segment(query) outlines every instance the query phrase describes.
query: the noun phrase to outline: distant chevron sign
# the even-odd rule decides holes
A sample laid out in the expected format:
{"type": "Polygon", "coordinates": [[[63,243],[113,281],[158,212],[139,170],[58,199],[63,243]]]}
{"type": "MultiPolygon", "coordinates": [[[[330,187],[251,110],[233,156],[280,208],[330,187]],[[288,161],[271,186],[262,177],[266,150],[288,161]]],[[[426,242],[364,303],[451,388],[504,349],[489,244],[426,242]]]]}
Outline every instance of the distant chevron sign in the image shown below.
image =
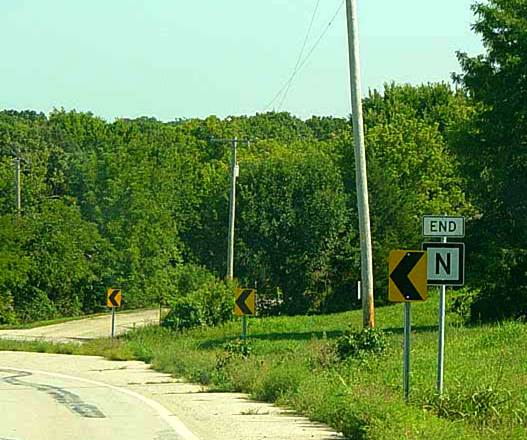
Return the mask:
{"type": "Polygon", "coordinates": [[[234,314],[237,316],[251,315],[255,315],[255,304],[256,290],[248,288],[237,288],[235,291],[235,299],[234,314]]]}
{"type": "Polygon", "coordinates": [[[120,307],[121,305],[122,294],[121,293],[121,289],[109,288],[107,291],[107,306],[111,308],[116,307],[120,307]]]}

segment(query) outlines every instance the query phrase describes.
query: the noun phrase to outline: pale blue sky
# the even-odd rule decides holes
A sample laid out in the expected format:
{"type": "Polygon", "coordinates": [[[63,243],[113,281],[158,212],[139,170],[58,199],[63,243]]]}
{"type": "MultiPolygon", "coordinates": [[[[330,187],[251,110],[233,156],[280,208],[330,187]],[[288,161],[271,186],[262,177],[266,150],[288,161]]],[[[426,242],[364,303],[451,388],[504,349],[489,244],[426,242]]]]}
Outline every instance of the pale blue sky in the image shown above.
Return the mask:
{"type": "MultiPolygon", "coordinates": [[[[0,0],[0,39],[3,43],[0,67],[0,108],[31,109],[47,112],[56,107],[92,112],[109,120],[119,117],[153,116],[163,120],[185,117],[225,116],[262,112],[292,73],[318,0],[0,0]]],[[[358,0],[363,80],[363,89],[378,88],[389,81],[417,83],[448,80],[451,72],[460,71],[454,52],[460,50],[475,54],[483,51],[479,39],[469,28],[474,19],[470,9],[473,0],[358,0]]],[[[333,23],[294,81],[285,100],[277,99],[272,106],[276,110],[285,110],[304,118],[314,114],[344,116],[349,113],[349,91],[345,11],[343,6],[333,23]]],[[[320,0],[306,52],[326,27],[342,0],[320,0]]]]}

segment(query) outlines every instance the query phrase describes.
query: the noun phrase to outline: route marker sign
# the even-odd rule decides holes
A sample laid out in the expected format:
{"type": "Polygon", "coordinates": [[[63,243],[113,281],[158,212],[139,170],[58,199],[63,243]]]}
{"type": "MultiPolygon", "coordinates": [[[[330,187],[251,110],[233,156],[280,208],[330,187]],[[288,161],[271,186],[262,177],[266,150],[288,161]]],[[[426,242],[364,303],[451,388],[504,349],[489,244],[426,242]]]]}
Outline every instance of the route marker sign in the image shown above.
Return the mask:
{"type": "Polygon", "coordinates": [[[389,288],[388,293],[389,301],[394,302],[405,302],[424,301],[428,298],[427,289],[427,255],[425,251],[409,250],[391,250],[389,257],[389,288]]]}
{"type": "Polygon", "coordinates": [[[121,293],[121,289],[109,288],[108,287],[107,294],[107,307],[113,308],[116,307],[120,307],[121,305],[122,294],[121,293]]]}
{"type": "Polygon", "coordinates": [[[428,258],[428,263],[427,276],[429,285],[439,285],[460,286],[464,284],[464,260],[465,250],[464,243],[452,243],[446,242],[442,243],[436,242],[431,242],[427,243],[423,243],[422,248],[427,252],[428,258]]]}
{"type": "Polygon", "coordinates": [[[244,288],[237,288],[235,291],[235,299],[234,314],[237,316],[255,315],[255,305],[256,289],[244,288]]]}
{"type": "Polygon", "coordinates": [[[464,217],[456,216],[436,216],[428,215],[423,217],[423,236],[428,237],[463,237],[465,234],[465,221],[464,217]]]}

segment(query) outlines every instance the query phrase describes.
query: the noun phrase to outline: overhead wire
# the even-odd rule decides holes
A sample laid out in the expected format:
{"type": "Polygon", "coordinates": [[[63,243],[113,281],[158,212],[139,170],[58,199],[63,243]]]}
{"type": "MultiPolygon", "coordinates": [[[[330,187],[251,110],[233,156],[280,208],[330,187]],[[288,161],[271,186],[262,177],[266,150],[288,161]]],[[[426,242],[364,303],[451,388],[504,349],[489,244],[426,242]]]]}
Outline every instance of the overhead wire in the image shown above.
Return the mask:
{"type": "MultiPolygon", "coordinates": [[[[303,43],[303,44],[298,57],[295,65],[293,69],[293,75],[297,71],[303,56],[310,34],[316,15],[320,2],[320,0],[317,0],[315,6],[311,19],[310,23],[307,30],[303,43]]],[[[291,85],[292,84],[291,77],[286,88],[278,105],[278,110],[280,109],[285,100],[291,85]]]]}
{"type": "MultiPolygon", "coordinates": [[[[335,12],[332,16],[327,25],[321,33],[301,62],[297,65],[288,79],[264,108],[264,111],[267,111],[284,92],[286,89],[289,90],[295,78],[300,72],[312,54],[324,37],[331,27],[335,19],[336,18],[345,2],[345,0],[339,0],[339,4],[335,12]]],[[[318,2],[317,7],[318,9],[318,2]]]]}

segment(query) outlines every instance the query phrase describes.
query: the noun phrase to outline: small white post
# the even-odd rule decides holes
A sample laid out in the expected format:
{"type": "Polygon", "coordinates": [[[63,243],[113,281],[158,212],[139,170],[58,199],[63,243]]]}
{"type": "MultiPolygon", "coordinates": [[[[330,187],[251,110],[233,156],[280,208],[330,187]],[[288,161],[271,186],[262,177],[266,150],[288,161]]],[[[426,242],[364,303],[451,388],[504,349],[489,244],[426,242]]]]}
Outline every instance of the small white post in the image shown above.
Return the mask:
{"type": "Polygon", "coordinates": [[[360,279],[357,283],[357,299],[360,300],[361,300],[361,283],[360,279]]]}

